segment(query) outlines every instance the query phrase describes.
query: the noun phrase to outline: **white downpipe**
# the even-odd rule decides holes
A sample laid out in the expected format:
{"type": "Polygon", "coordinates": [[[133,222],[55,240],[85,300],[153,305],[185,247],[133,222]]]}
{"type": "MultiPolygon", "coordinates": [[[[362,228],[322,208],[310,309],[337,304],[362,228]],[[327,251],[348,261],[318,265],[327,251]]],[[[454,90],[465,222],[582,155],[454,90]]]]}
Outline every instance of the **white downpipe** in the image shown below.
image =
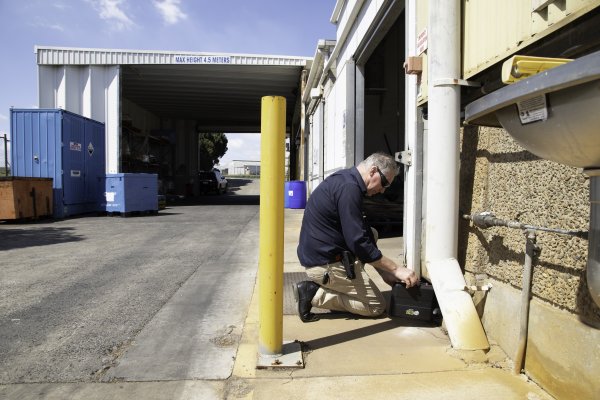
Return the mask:
{"type": "MultiPolygon", "coordinates": [[[[416,275],[421,276],[420,253],[420,241],[421,207],[417,205],[421,200],[422,194],[418,192],[419,182],[422,178],[422,169],[419,169],[421,155],[418,150],[417,113],[417,75],[406,75],[405,82],[405,113],[406,149],[412,151],[412,165],[406,169],[405,184],[404,242],[404,254],[406,265],[415,271],[416,275]]],[[[417,21],[416,0],[408,0],[405,7],[406,21],[406,59],[410,56],[416,56],[416,25],[417,21]]]]}
{"type": "Polygon", "coordinates": [[[428,47],[429,74],[428,79],[428,113],[429,127],[427,141],[427,157],[426,246],[425,259],[430,277],[436,293],[452,345],[456,349],[469,350],[488,349],[489,344],[470,295],[463,290],[466,284],[460,267],[456,259],[458,222],[460,91],[459,86],[443,84],[448,78],[456,79],[461,77],[460,60],[460,0],[429,0],[428,47]]]}

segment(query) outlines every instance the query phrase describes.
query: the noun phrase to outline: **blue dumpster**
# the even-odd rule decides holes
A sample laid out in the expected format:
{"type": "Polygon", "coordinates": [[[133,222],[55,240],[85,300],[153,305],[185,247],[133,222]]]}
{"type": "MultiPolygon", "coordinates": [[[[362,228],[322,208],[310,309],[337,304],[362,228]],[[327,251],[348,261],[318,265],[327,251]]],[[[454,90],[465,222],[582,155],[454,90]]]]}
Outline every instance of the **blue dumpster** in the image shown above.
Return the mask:
{"type": "Polygon", "coordinates": [[[145,173],[118,173],[116,174],[106,174],[105,181],[105,201],[103,205],[105,212],[118,212],[122,213],[137,212],[154,212],[158,211],[158,175],[145,173]]]}

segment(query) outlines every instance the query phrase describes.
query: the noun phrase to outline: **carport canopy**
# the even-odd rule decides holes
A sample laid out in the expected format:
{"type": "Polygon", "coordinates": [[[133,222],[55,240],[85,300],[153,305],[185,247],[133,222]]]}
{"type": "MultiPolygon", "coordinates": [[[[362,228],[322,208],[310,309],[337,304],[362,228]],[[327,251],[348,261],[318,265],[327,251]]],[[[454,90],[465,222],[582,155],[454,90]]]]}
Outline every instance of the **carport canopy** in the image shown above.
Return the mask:
{"type": "MultiPolygon", "coordinates": [[[[207,132],[260,132],[260,106],[262,97],[272,95],[285,97],[287,105],[286,121],[288,126],[292,121],[299,97],[300,84],[302,71],[310,68],[312,58],[305,57],[218,53],[70,48],[36,46],[37,61],[39,66],[119,66],[120,96],[129,100],[160,118],[196,120],[199,130],[207,132]]],[[[40,86],[40,108],[44,95],[44,87],[40,86]]],[[[66,110],[75,102],[65,99],[66,110]]],[[[80,110],[68,110],[90,117],[80,110]]],[[[65,96],[72,96],[68,87],[65,96]]]]}
{"type": "Polygon", "coordinates": [[[301,66],[269,65],[194,64],[192,65],[122,65],[122,96],[160,117],[178,119],[197,120],[198,130],[206,132],[260,132],[261,97],[271,95],[286,97],[286,120],[288,125],[292,120],[297,99],[299,94],[301,66]]]}
{"type": "Polygon", "coordinates": [[[286,98],[286,129],[288,134],[300,123],[301,75],[311,68],[312,58],[305,57],[220,53],[75,48],[36,46],[35,50],[38,67],[39,108],[60,108],[105,123],[106,137],[106,169],[108,173],[119,173],[119,164],[121,121],[121,100],[125,98],[159,118],[194,121],[197,132],[260,133],[261,97],[266,96],[282,96],[286,98]]]}

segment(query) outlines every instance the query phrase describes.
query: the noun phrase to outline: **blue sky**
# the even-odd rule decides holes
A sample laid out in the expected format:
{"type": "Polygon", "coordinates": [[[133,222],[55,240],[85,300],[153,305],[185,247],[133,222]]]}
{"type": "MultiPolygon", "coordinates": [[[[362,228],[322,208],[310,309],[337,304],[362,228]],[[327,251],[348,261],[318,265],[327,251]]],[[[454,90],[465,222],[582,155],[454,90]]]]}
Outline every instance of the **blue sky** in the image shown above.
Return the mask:
{"type": "MultiPolygon", "coordinates": [[[[329,22],[336,0],[19,0],[0,0],[0,99],[0,135],[10,132],[9,107],[37,108],[37,69],[34,52],[34,45],[71,47],[193,51],[305,56],[313,57],[318,39],[335,39],[335,26],[329,22]]],[[[230,159],[256,159],[260,156],[258,135],[238,135],[230,135],[230,149],[222,161],[230,159]]],[[[3,151],[0,151],[0,162],[3,166],[3,151]]]]}

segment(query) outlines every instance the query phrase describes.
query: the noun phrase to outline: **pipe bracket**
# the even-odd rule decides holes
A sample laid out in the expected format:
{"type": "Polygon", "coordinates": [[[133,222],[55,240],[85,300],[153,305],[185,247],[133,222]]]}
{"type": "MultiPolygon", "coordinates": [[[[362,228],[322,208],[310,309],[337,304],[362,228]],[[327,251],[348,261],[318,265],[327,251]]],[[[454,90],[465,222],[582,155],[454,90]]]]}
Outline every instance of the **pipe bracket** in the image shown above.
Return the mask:
{"type": "Polygon", "coordinates": [[[454,86],[480,87],[482,86],[480,82],[472,81],[465,80],[456,78],[442,78],[433,81],[433,87],[454,86]]]}
{"type": "Polygon", "coordinates": [[[465,285],[463,289],[464,291],[473,292],[486,292],[490,290],[494,286],[490,283],[483,285],[465,285]]]}

